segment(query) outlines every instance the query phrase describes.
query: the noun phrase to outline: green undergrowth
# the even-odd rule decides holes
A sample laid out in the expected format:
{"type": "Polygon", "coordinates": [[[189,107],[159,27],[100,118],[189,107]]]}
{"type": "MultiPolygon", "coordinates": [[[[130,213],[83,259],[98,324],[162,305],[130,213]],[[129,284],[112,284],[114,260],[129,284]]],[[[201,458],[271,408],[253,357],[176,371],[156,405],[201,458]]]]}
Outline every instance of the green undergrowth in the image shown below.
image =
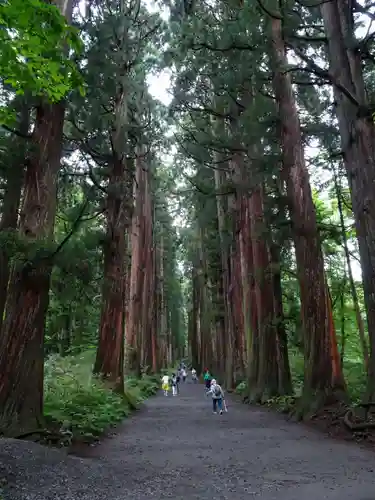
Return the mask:
{"type": "MultiPolygon", "coordinates": [[[[290,351],[289,357],[291,372],[293,383],[294,394],[281,396],[269,399],[263,405],[270,407],[282,413],[293,413],[301,395],[302,391],[304,375],[304,363],[303,356],[297,351],[290,351]]],[[[361,400],[365,392],[366,386],[366,376],[363,363],[360,358],[344,359],[344,374],[347,385],[347,390],[350,401],[352,405],[358,404],[361,400]]],[[[236,388],[235,392],[239,395],[247,402],[249,392],[246,382],[241,382],[236,388]]]]}
{"type": "Polygon", "coordinates": [[[72,432],[74,437],[83,437],[87,439],[94,439],[98,437],[111,427],[122,420],[139,407],[142,401],[156,393],[159,387],[160,377],[145,375],[141,379],[129,378],[125,379],[125,392],[124,396],[115,393],[109,389],[97,378],[92,375],[93,354],[88,352],[77,356],[64,357],[56,356],[49,357],[45,365],[45,400],[44,411],[47,422],[58,423],[72,432]]]}

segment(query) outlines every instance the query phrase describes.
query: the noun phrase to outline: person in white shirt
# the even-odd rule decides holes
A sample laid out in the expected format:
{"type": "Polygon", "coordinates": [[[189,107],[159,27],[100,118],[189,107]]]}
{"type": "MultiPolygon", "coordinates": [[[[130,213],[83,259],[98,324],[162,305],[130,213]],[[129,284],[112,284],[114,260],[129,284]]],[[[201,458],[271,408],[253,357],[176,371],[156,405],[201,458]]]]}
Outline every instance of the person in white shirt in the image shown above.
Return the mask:
{"type": "Polygon", "coordinates": [[[197,381],[197,373],[195,369],[193,367],[191,371],[192,377],[192,379],[195,384],[197,381]]]}
{"type": "Polygon", "coordinates": [[[187,373],[185,368],[183,368],[182,371],[182,377],[184,383],[186,381],[187,373]]]}
{"type": "Polygon", "coordinates": [[[164,391],[164,395],[167,396],[168,396],[168,394],[170,386],[169,381],[169,377],[168,375],[164,375],[163,377],[162,375],[162,390],[164,391]]]}

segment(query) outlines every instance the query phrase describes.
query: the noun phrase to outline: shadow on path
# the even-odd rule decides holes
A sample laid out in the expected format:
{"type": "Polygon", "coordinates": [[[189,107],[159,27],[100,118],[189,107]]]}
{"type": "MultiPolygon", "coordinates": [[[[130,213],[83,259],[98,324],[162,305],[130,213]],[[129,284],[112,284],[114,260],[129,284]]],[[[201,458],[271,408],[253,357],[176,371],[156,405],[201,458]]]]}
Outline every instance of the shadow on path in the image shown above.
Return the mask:
{"type": "Polygon", "coordinates": [[[375,500],[375,455],[350,443],[335,442],[300,425],[290,423],[276,415],[228,400],[229,412],[220,416],[211,414],[210,398],[205,398],[203,386],[188,383],[181,386],[181,394],[177,397],[158,395],[147,402],[142,410],[125,421],[117,430],[117,434],[96,447],[87,450],[84,457],[67,456],[57,450],[48,449],[32,443],[0,440],[0,479],[5,477],[8,482],[5,492],[5,500],[126,500],[167,499],[182,500],[256,499],[271,500],[375,500]]]}

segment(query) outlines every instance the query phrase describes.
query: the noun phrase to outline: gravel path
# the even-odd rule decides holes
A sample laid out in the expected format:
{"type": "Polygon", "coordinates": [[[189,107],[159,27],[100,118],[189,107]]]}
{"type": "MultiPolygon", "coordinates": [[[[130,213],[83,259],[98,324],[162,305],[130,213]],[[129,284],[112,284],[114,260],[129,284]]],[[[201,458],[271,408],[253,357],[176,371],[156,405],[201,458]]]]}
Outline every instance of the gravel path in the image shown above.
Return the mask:
{"type": "Polygon", "coordinates": [[[186,384],[177,398],[165,397],[161,394],[147,402],[144,408],[123,424],[115,437],[90,450],[86,458],[69,456],[57,450],[48,449],[32,443],[0,439],[0,480],[7,479],[3,495],[5,500],[144,500],[148,499],[201,500],[241,500],[251,498],[267,500],[375,500],[375,454],[351,444],[336,442],[302,426],[285,421],[282,417],[228,400],[229,413],[221,415],[212,415],[209,400],[204,397],[203,385],[186,384]]]}

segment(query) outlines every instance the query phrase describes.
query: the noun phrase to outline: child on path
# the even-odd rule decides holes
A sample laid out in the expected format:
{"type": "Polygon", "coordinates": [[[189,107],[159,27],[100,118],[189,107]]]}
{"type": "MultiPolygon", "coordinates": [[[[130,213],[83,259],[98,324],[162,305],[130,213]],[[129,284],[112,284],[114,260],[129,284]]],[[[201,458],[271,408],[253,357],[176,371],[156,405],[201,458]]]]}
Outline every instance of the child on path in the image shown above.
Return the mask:
{"type": "Polygon", "coordinates": [[[208,369],[206,367],[204,374],[204,380],[206,389],[209,390],[211,385],[211,380],[212,378],[210,373],[208,369]]]}
{"type": "Polygon", "coordinates": [[[222,414],[223,412],[223,407],[224,393],[220,385],[218,384],[217,383],[215,379],[212,379],[211,386],[208,392],[207,391],[207,395],[211,394],[212,396],[213,408],[213,413],[217,415],[217,408],[219,409],[219,413],[222,414]]]}
{"type": "Polygon", "coordinates": [[[171,381],[172,391],[172,395],[175,396],[176,396],[178,391],[177,384],[177,378],[176,374],[172,374],[171,381]]]}
{"type": "Polygon", "coordinates": [[[164,375],[162,378],[162,390],[164,391],[164,395],[167,396],[168,396],[169,388],[169,377],[168,375],[164,375]]]}
{"type": "Polygon", "coordinates": [[[197,373],[195,369],[193,367],[191,371],[192,376],[192,380],[195,384],[197,381],[197,373]]]}

